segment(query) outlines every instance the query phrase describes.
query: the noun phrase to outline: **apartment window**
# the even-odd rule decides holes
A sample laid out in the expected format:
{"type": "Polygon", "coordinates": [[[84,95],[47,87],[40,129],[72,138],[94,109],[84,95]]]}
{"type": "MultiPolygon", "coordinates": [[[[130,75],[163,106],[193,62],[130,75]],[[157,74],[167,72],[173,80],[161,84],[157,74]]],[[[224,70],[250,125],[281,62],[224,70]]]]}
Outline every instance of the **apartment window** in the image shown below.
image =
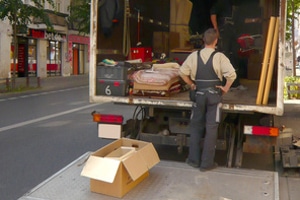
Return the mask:
{"type": "Polygon", "coordinates": [[[40,4],[41,4],[44,9],[45,7],[45,1],[40,0],[40,4]]]}
{"type": "MultiPolygon", "coordinates": [[[[30,0],[23,0],[24,4],[29,4],[27,5],[35,6],[36,4],[30,0]]],[[[36,1],[40,4],[41,4],[42,7],[45,8],[45,1],[41,0],[36,1]]]]}
{"type": "Polygon", "coordinates": [[[56,5],[55,3],[56,7],[56,11],[58,12],[61,12],[61,0],[56,0],[56,5]]]}

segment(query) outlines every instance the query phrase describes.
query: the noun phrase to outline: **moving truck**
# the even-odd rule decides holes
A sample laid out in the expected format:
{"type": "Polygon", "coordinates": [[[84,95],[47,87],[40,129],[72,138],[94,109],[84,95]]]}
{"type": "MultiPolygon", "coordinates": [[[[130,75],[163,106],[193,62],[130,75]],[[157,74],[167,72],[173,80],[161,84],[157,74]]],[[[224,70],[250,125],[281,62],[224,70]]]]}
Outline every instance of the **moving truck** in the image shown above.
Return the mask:
{"type": "MultiPolygon", "coordinates": [[[[172,84],[172,79],[161,88],[157,86],[140,84],[133,78],[141,70],[154,74],[153,67],[177,62],[180,66],[188,54],[201,48],[201,33],[193,33],[189,24],[193,18],[193,1],[185,0],[156,0],[152,1],[142,0],[120,0],[115,6],[113,21],[110,26],[106,26],[106,22],[103,18],[104,9],[100,1],[94,0],[91,5],[90,62],[89,98],[91,102],[111,102],[133,106],[135,113],[131,120],[127,121],[123,128],[122,136],[126,136],[158,144],[177,145],[179,153],[189,142],[189,136],[187,132],[191,108],[193,104],[189,99],[189,90],[180,80],[175,84],[180,83],[180,92],[171,90],[172,84]]],[[[241,166],[243,152],[257,153],[266,152],[272,152],[279,130],[274,125],[273,115],[281,116],[284,111],[285,42],[286,12],[286,1],[258,0],[252,2],[251,6],[246,7],[246,12],[241,12],[245,20],[241,25],[236,25],[240,35],[237,40],[240,47],[239,52],[231,52],[238,54],[240,62],[241,84],[247,88],[246,90],[231,90],[222,98],[220,130],[217,148],[227,151],[227,166],[241,166]],[[250,25],[246,23],[246,19],[252,21],[257,23],[250,25]]],[[[233,9],[237,9],[249,1],[236,1],[233,9]]],[[[208,4],[206,10],[211,9],[208,4]]],[[[98,128],[99,134],[103,130],[98,128]]]]}

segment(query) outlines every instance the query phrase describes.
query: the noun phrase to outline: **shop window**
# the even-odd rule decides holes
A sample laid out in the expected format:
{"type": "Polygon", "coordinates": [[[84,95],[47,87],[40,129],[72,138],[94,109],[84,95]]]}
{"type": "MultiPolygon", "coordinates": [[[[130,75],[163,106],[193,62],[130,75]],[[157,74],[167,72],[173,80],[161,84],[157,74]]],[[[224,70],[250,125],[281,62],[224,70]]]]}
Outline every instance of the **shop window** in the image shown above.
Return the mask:
{"type": "Polygon", "coordinates": [[[84,46],[85,45],[81,44],[79,50],[79,64],[80,62],[79,67],[79,72],[80,74],[84,74],[84,64],[85,60],[84,57],[84,46]]]}
{"type": "Polygon", "coordinates": [[[36,40],[34,39],[29,39],[28,42],[28,75],[36,76],[37,72],[37,53],[36,40]]]}
{"type": "Polygon", "coordinates": [[[73,43],[73,64],[72,62],[73,70],[73,75],[84,74],[84,66],[85,62],[84,53],[84,49],[85,49],[83,44],[79,44],[73,43]]]}
{"type": "Polygon", "coordinates": [[[61,43],[57,41],[49,41],[47,48],[47,73],[49,76],[54,75],[60,75],[61,73],[61,43]]]}

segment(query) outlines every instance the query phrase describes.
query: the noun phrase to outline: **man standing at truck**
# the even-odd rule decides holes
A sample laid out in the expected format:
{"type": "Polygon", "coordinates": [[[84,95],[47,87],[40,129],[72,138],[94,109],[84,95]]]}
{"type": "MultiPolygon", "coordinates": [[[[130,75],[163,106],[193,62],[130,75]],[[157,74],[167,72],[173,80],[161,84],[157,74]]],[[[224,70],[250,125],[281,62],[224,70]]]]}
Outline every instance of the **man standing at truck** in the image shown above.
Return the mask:
{"type": "Polygon", "coordinates": [[[218,132],[218,125],[217,114],[221,100],[222,94],[227,93],[236,77],[235,70],[227,57],[223,53],[215,51],[216,45],[218,41],[218,34],[216,30],[211,28],[204,32],[204,39],[205,48],[201,50],[193,52],[189,55],[180,68],[179,73],[182,78],[191,88],[191,90],[196,90],[195,101],[193,105],[190,124],[188,129],[190,136],[190,140],[189,155],[187,159],[188,164],[194,167],[200,167],[201,172],[217,167],[217,165],[214,161],[216,144],[218,132]],[[202,155],[201,152],[200,142],[205,134],[202,155]],[[226,80],[225,86],[222,86],[222,80],[224,76],[226,80]]]}

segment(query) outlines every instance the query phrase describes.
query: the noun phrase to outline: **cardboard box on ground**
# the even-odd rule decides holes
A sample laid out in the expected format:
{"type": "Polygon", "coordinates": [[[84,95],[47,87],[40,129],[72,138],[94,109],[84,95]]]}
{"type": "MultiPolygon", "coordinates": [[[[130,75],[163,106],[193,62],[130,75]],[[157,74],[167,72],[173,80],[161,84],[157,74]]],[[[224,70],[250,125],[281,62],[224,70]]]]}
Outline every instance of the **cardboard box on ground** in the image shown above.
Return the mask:
{"type": "Polygon", "coordinates": [[[80,175],[90,178],[90,191],[116,197],[121,198],[132,189],[150,175],[148,171],[160,161],[159,157],[153,145],[147,142],[124,138],[120,138],[98,150],[91,154],[86,163],[80,175]]]}

